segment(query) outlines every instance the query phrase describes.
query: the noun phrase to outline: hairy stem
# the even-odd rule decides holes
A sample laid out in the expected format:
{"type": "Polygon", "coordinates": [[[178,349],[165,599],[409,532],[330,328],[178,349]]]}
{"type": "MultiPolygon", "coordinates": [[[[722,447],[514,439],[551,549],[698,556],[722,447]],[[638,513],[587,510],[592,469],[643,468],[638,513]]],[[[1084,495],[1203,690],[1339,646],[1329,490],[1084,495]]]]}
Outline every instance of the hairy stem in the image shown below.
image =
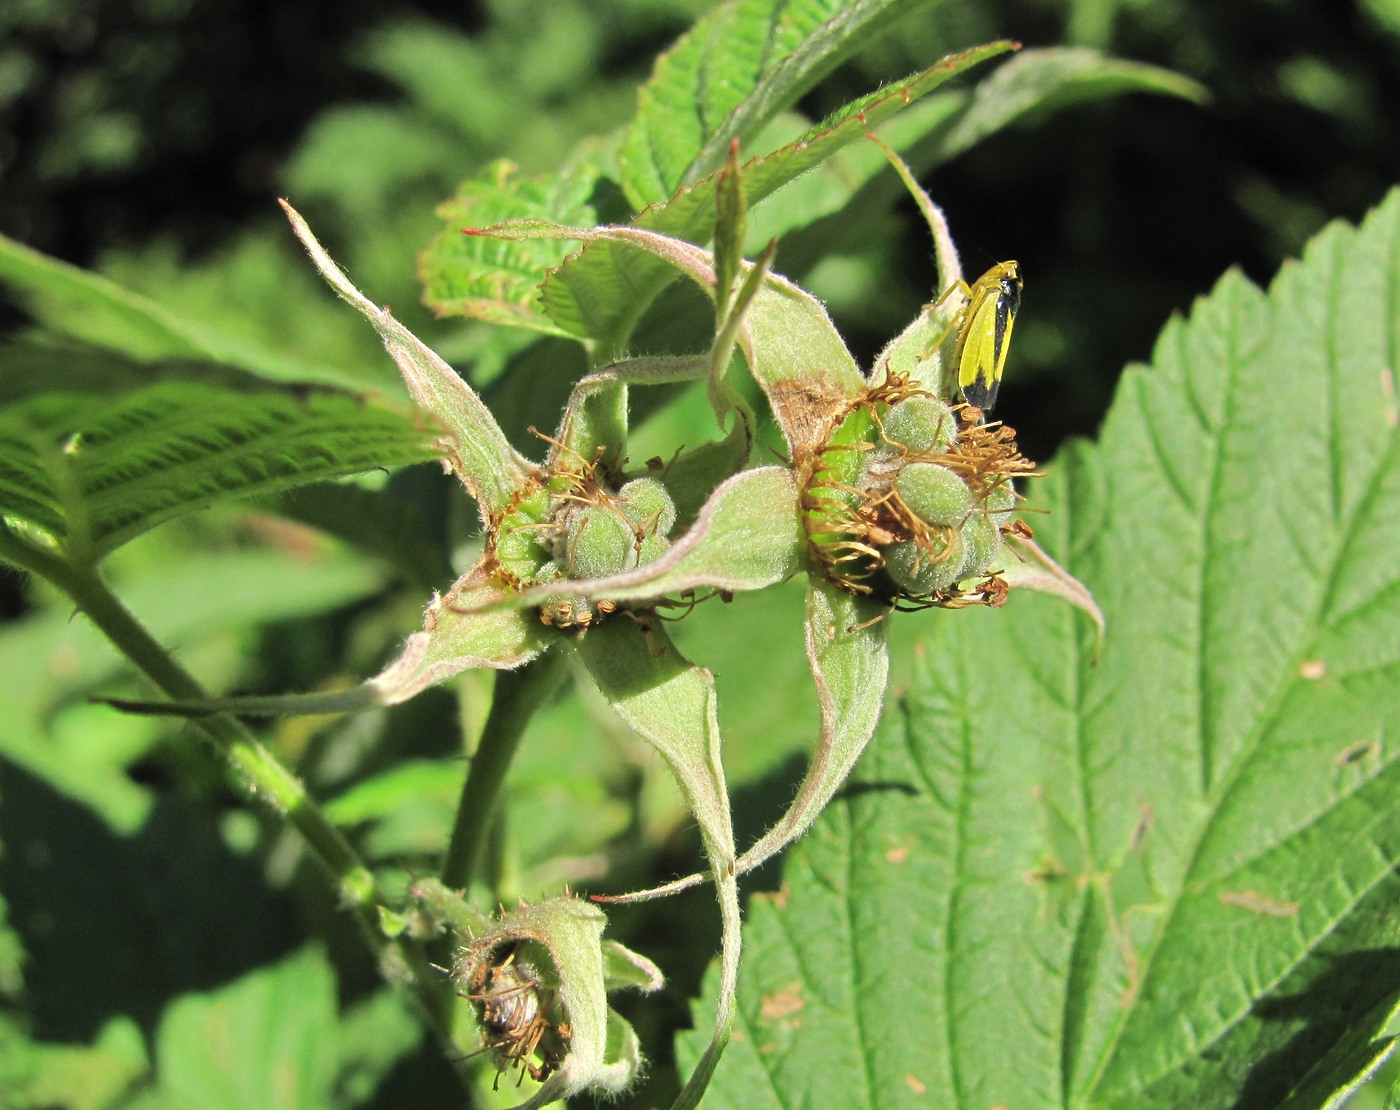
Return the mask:
{"type": "Polygon", "coordinates": [[[502,671],[497,674],[492,706],[463,788],[441,879],[448,888],[467,890],[482,859],[506,777],[525,730],[535,710],[553,693],[564,675],[563,652],[546,653],[514,671],[502,671]]]}
{"type": "MultiPolygon", "coordinates": [[[[296,778],[243,723],[225,714],[191,720],[233,769],[244,791],[286,817],[328,873],[341,899],[355,914],[386,978],[408,987],[426,1015],[439,1014],[433,976],[422,952],[388,939],[379,928],[376,885],[372,873],[296,778]]],[[[93,566],[76,566],[25,545],[8,532],[0,539],[0,552],[61,588],[114,646],[168,697],[178,701],[205,701],[209,695],[116,597],[93,566]]]]}

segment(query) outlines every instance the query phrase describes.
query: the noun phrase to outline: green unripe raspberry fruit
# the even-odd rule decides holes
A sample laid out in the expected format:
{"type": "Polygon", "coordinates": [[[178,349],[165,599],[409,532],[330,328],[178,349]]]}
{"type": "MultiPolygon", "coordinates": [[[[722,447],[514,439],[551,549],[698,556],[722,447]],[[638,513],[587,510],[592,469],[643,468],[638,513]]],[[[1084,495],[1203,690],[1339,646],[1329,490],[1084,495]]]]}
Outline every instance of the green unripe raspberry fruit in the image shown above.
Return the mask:
{"type": "Polygon", "coordinates": [[[676,522],[676,511],[674,503],[664,484],[656,478],[642,477],[628,482],[619,489],[618,496],[624,504],[620,507],[628,520],[649,534],[664,538],[668,537],[676,522]]]}
{"type": "Polygon", "coordinates": [[[1014,510],[1016,505],[1016,497],[1013,485],[1009,479],[995,486],[987,493],[984,503],[984,507],[988,512],[999,516],[1014,510]]]}
{"type": "Polygon", "coordinates": [[[895,477],[894,486],[906,506],[922,520],[931,525],[960,525],[974,504],[972,494],[963,480],[951,470],[936,463],[915,462],[905,465],[895,477]]]}
{"type": "Polygon", "coordinates": [[[636,564],[636,538],[631,526],[623,514],[615,508],[595,505],[581,509],[571,520],[567,540],[567,561],[571,578],[600,578],[623,572],[636,564]]]}
{"type": "Polygon", "coordinates": [[[882,420],[885,438],[888,442],[902,446],[912,455],[927,455],[944,452],[956,438],[956,421],[947,405],[933,397],[916,395],[895,403],[882,420]]]}
{"type": "Polygon", "coordinates": [[[983,513],[974,513],[967,521],[961,531],[965,549],[964,561],[958,579],[980,576],[986,573],[998,556],[1001,545],[1001,534],[994,520],[983,513]]]}
{"type": "Polygon", "coordinates": [[[821,458],[824,481],[838,487],[848,487],[857,484],[866,450],[861,449],[870,443],[874,424],[869,412],[863,408],[857,408],[848,414],[831,434],[821,458]]]}
{"type": "Polygon", "coordinates": [[[929,550],[914,540],[901,541],[883,549],[886,571],[897,586],[911,595],[920,596],[950,587],[958,581],[964,560],[961,535],[952,533],[948,542],[948,549],[941,553],[929,550]]]}
{"type": "Polygon", "coordinates": [[[550,552],[540,541],[544,533],[541,526],[549,512],[549,495],[541,490],[521,500],[502,520],[496,539],[496,556],[503,569],[520,580],[527,581],[535,578],[542,564],[548,560],[550,552]]]}

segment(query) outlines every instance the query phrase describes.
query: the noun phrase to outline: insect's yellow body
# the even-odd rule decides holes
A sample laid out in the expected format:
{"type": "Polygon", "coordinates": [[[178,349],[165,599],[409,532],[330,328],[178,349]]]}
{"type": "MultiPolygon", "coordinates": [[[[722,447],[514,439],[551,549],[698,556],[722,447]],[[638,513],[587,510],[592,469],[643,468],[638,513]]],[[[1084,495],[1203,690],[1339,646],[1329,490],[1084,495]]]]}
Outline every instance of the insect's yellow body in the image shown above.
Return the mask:
{"type": "Polygon", "coordinates": [[[950,325],[948,334],[957,332],[951,352],[952,365],[956,367],[958,387],[964,402],[986,413],[993,407],[1002,377],[1014,321],[1020,303],[1022,284],[1017,261],[1007,261],[992,267],[970,286],[961,280],[947,290],[936,304],[941,304],[954,294],[961,294],[967,303],[950,325]]]}

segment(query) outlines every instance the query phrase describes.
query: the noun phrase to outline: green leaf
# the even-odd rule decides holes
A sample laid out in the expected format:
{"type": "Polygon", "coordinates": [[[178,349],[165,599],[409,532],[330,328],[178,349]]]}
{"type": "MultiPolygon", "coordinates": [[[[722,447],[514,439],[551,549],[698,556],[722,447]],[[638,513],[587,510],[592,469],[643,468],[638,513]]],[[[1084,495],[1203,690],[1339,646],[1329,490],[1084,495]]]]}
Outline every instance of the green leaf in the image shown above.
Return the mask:
{"type": "Polygon", "coordinates": [[[154,303],[101,276],[44,255],[6,237],[0,236],[0,281],[18,293],[34,316],[53,330],[127,355],[143,362],[164,359],[204,359],[222,361],[212,346],[154,303]]]}
{"type": "MultiPolygon", "coordinates": [[[[591,243],[546,277],[542,293],[544,308],[554,322],[571,334],[599,339],[604,351],[620,346],[648,303],[672,276],[657,259],[631,254],[612,242],[591,243]]],[[[1012,48],[1010,43],[994,43],[951,56],[894,87],[870,94],[846,106],[796,140],[742,165],[743,187],[751,207],[886,120],[893,117],[974,64],[1012,48]]],[[[720,172],[682,189],[664,203],[652,205],[637,218],[634,225],[695,243],[707,243],[713,232],[720,172]]]]}
{"type": "Polygon", "coordinates": [[[325,393],[239,392],[170,381],[118,397],[47,394],[0,411],[0,512],[11,522],[32,526],[74,561],[95,560],[154,525],[230,499],[277,492],[297,486],[385,466],[398,466],[433,458],[432,435],[409,414],[344,395],[325,393]]]}
{"type": "Polygon", "coordinates": [[[1110,57],[1094,50],[1072,47],[1025,50],[990,74],[974,89],[970,103],[943,140],[942,159],[952,158],[992,134],[1037,113],[1042,115],[1076,104],[1131,92],[1142,92],[1181,97],[1201,103],[1210,97],[1205,87],[1167,69],[1110,57]]]}
{"type": "Polygon", "coordinates": [[[161,295],[154,301],[115,280],[53,259],[0,235],[0,284],[9,287],[45,332],[79,341],[81,353],[68,352],[69,366],[60,366],[54,379],[45,379],[49,389],[89,370],[85,364],[100,357],[120,356],[144,368],[147,381],[152,367],[178,362],[241,368],[266,379],[294,382],[315,381],[335,385],[384,383],[384,378],[362,364],[352,351],[319,333],[321,314],[301,303],[303,289],[284,272],[291,264],[285,252],[267,240],[252,235],[221,254],[217,264],[194,267],[173,257],[169,244],[153,243],[138,258],[114,260],[116,268],[138,271],[130,276],[158,286],[161,295]],[[264,297],[266,312],[254,319],[248,303],[264,297]],[[273,285],[281,299],[273,299],[273,285]]]}
{"type": "Polygon", "coordinates": [[[588,159],[581,159],[557,173],[520,181],[513,163],[499,160],[462,185],[456,196],[436,209],[447,226],[424,248],[418,264],[426,303],[440,315],[464,315],[500,325],[526,327],[550,334],[569,335],[541,312],[538,284],[544,271],[559,264],[569,248],[546,241],[504,243],[462,234],[465,228],[481,227],[517,218],[535,218],[570,224],[594,224],[594,209],[588,202],[600,172],[588,159]]]}
{"type": "Polygon", "coordinates": [[[264,967],[208,995],[184,995],[165,1010],[156,1039],[161,1094],[173,1104],[189,1110],[239,1110],[254,1106],[271,1110],[308,1110],[321,1106],[353,1104],[335,1096],[342,1066],[352,1068],[351,1086],[364,1094],[370,1078],[415,1046],[420,1035],[413,1019],[401,1004],[365,1005],[356,1010],[343,1035],[338,1022],[335,977],[325,957],[315,949],[305,949],[274,965],[264,967]]]}
{"type": "Polygon", "coordinates": [[[150,1067],[140,1027],[128,1016],[121,1015],[106,1022],[91,1045],[49,1043],[25,1038],[18,1029],[0,1028],[0,1083],[17,1108],[61,1106],[68,1110],[103,1110],[122,1101],[123,1095],[149,1074],[150,1067]]]}
{"type": "MultiPolygon", "coordinates": [[[[113,713],[83,700],[129,672],[130,667],[89,621],[73,619],[71,604],[60,603],[8,624],[0,634],[0,670],[7,678],[0,686],[0,753],[89,806],[114,828],[126,832],[138,828],[149,812],[152,792],[134,782],[128,769],[170,732],[168,724],[113,713]]],[[[209,645],[262,623],[301,619],[364,598],[384,587],[380,569],[338,551],[293,559],[280,552],[251,548],[159,562],[136,573],[112,573],[126,603],[159,640],[188,663],[198,658],[200,675],[218,685],[234,681],[245,660],[219,658],[211,666],[209,645]]]]}
{"type": "MultiPolygon", "coordinates": [[[[1096,629],[1055,600],[1016,591],[1007,609],[897,618],[896,641],[937,620],[911,689],[884,721],[844,800],[830,807],[788,859],[782,896],[753,903],[737,1037],[710,1092],[713,1105],[978,1105],[1095,1107],[1276,1105],[1325,1073],[1334,1089],[1377,1057],[1363,1049],[1400,993],[1396,967],[1400,766],[1390,739],[1400,724],[1400,599],[1394,554],[1400,538],[1400,421],[1392,386],[1400,259],[1400,192],[1355,229],[1331,226],[1264,293],[1234,273],[1161,337],[1151,366],[1126,375],[1098,446],[1064,451],[1037,488],[1038,538],[1094,592],[1108,623],[1101,659],[1095,666],[1096,629]],[[891,1020],[912,1005],[919,1020],[891,1020]]],[[[682,1059],[696,1059],[702,1037],[682,1038],[682,1059]]]]}
{"type": "Polygon", "coordinates": [[[934,5],[928,0],[814,0],[798,5],[764,0],[735,0],[710,13],[657,62],[652,78],[641,89],[638,110],[620,155],[624,190],[637,209],[670,196],[677,188],[715,172],[722,166],[730,138],[750,138],[777,112],[790,105],[828,73],[904,15],[934,5]]]}
{"type": "Polygon", "coordinates": [[[453,803],[460,793],[464,768],[434,760],[413,759],[399,761],[392,767],[355,784],[324,804],[327,817],[339,826],[392,818],[407,806],[428,799],[440,810],[450,815],[453,803]]]}
{"type": "Polygon", "coordinates": [[[728,1041],[737,984],[741,941],[738,895],[735,879],[733,830],[723,767],[712,674],[684,660],[660,627],[643,632],[629,622],[615,621],[584,631],[576,648],[603,696],[629,726],[651,744],[668,765],[699,826],[721,910],[723,948],[720,963],[720,985],[712,1034],[672,1110],[684,1110],[697,1104],[728,1041]]]}
{"type": "Polygon", "coordinates": [[[1320,1059],[1280,1106],[1279,1110],[1309,1110],[1315,1106],[1325,1110],[1340,1110],[1394,1055],[1398,1040],[1393,1034],[1385,1036],[1397,1010],[1393,1000],[1385,999],[1368,1014],[1353,1022],[1328,1053],[1320,1059]]]}
{"type": "Polygon", "coordinates": [[[421,1027],[416,1015],[409,1009],[405,995],[393,989],[381,989],[351,1007],[342,1017],[337,1034],[339,1069],[335,1102],[339,1105],[358,1105],[371,1101],[381,1081],[404,1056],[411,1052],[421,1040],[421,1027]]]}

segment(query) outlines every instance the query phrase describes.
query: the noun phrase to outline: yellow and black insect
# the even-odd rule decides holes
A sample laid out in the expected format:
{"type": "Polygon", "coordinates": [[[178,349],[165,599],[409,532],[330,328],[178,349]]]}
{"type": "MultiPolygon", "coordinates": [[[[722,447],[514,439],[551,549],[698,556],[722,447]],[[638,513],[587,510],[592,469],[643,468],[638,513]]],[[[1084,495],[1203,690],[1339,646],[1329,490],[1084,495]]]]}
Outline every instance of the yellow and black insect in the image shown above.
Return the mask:
{"type": "Polygon", "coordinates": [[[993,407],[1001,381],[1015,317],[1020,305],[1022,282],[1016,261],[1008,261],[995,265],[970,286],[960,280],[948,289],[934,306],[940,305],[957,292],[967,303],[948,328],[957,330],[951,354],[952,365],[956,367],[958,387],[964,402],[986,413],[993,407]]]}

